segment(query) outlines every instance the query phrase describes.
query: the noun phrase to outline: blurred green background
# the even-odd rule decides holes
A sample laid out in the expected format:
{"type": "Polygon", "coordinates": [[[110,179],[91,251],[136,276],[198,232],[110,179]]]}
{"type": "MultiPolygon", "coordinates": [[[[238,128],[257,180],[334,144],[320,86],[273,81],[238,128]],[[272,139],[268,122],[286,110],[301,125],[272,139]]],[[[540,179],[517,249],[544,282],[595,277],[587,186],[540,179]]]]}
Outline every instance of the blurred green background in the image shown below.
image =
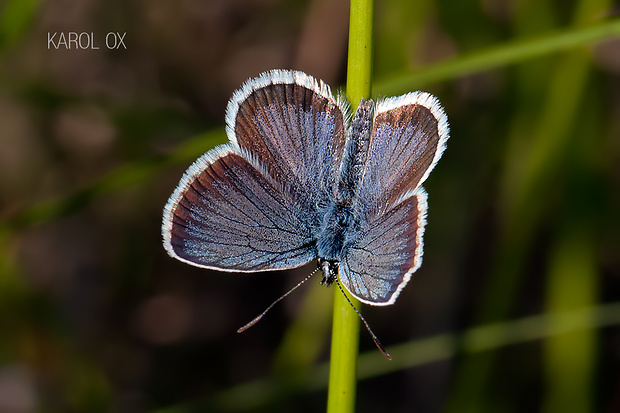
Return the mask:
{"type": "MultiPolygon", "coordinates": [[[[229,96],[244,80],[272,67],[304,70],[337,88],[345,81],[348,5],[344,0],[82,1],[0,1],[0,412],[316,412],[325,408],[332,291],[319,286],[319,276],[276,307],[261,323],[241,335],[235,331],[315,268],[313,264],[290,272],[236,275],[196,269],[167,257],[160,243],[161,210],[184,170],[202,153],[226,140],[223,130],[224,109],[229,96]],[[98,49],[56,48],[47,36],[71,32],[91,34],[98,49]],[[104,41],[108,32],[124,34],[124,48],[108,49],[104,41]]],[[[395,360],[385,360],[362,330],[358,412],[620,412],[620,25],[618,4],[600,0],[552,1],[548,0],[376,1],[374,88],[377,95],[399,95],[418,88],[437,94],[445,107],[452,129],[447,151],[425,185],[430,195],[424,264],[393,306],[363,309],[368,321],[395,360]]]]}

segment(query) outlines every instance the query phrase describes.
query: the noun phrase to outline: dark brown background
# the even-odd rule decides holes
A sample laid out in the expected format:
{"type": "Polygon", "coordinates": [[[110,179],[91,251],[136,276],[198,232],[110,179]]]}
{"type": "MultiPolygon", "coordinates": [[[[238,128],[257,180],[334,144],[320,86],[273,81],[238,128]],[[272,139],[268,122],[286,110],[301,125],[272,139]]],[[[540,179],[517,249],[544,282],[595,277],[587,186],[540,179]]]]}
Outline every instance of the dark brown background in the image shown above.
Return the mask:
{"type": "MultiPolygon", "coordinates": [[[[0,410],[10,412],[135,412],[163,410],[169,412],[245,410],[311,412],[323,410],[326,402],[325,380],[307,384],[316,366],[328,360],[332,292],[318,286],[319,276],[275,308],[261,323],[241,335],[234,332],[315,267],[309,266],[287,273],[240,275],[200,270],[168,258],[160,243],[161,210],[185,168],[201,153],[226,140],[222,128],[225,105],[232,92],[248,78],[270,68],[299,68],[339,88],[345,81],[348,16],[347,1],[222,0],[218,1],[50,1],[42,2],[0,2],[0,293],[0,410]],[[92,32],[100,50],[47,49],[47,35],[54,32],[92,32]],[[105,49],[107,32],[125,33],[125,50],[105,49]]],[[[425,86],[444,103],[452,131],[444,157],[428,180],[429,208],[423,266],[391,308],[364,308],[364,314],[386,347],[447,333],[456,340],[456,355],[432,362],[434,347],[406,351],[427,362],[410,369],[404,357],[394,357],[395,371],[358,382],[358,412],[517,411],[615,411],[620,408],[620,331],[616,325],[597,328],[596,320],[584,323],[588,328],[549,339],[528,339],[528,331],[512,329],[514,319],[556,311],[595,307],[620,300],[620,82],[620,43],[611,39],[596,45],[425,86]],[[471,354],[468,328],[498,322],[522,342],[471,354]]],[[[607,2],[402,1],[376,1],[374,74],[377,81],[458,56],[578,24],[593,24],[615,14],[607,2]]],[[[380,356],[366,332],[361,331],[360,351],[380,356]]]]}

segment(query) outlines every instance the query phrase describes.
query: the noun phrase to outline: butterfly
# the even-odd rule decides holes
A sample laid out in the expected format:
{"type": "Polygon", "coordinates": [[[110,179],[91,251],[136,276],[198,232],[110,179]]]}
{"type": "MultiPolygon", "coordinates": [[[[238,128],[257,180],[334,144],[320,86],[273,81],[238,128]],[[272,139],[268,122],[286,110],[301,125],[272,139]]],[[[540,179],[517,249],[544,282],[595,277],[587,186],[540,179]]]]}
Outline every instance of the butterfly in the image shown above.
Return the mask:
{"type": "Polygon", "coordinates": [[[256,272],[296,268],[316,259],[323,274],[323,284],[331,285],[336,279],[353,296],[363,303],[380,306],[392,304],[422,262],[423,240],[427,209],[427,194],[422,186],[444,151],[449,134],[447,117],[438,100],[428,93],[415,92],[374,102],[362,99],[353,115],[343,96],[334,97],[328,85],[300,71],[272,70],[247,81],[232,96],[226,109],[226,131],[229,142],[207,152],[188,168],[164,208],[162,231],[164,247],[170,256],[197,267],[234,272],[256,272]]]}

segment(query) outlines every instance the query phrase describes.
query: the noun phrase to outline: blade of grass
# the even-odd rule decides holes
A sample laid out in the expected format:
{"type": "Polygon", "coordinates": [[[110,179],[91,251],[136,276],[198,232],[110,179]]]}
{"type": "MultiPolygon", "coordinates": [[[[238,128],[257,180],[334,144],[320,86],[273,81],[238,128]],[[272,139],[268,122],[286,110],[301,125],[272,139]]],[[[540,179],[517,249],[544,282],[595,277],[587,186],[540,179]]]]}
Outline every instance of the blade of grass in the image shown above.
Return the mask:
{"type": "MultiPolygon", "coordinates": [[[[328,413],[340,413],[353,412],[355,408],[358,345],[360,322],[356,313],[339,289],[334,288],[333,324],[327,407],[328,413]]],[[[372,45],[374,0],[351,0],[350,15],[347,79],[346,91],[348,99],[354,110],[362,97],[369,98],[371,91],[372,67],[372,45]]],[[[351,297],[352,302],[356,301],[351,297]]]]}
{"type": "MultiPolygon", "coordinates": [[[[542,411],[549,412],[567,411],[576,412],[590,412],[594,410],[593,395],[594,388],[597,335],[595,331],[577,331],[545,339],[544,346],[544,360],[547,388],[542,411]]],[[[592,241],[591,228],[571,220],[561,231],[552,255],[547,277],[546,307],[548,312],[553,313],[563,310],[596,303],[598,277],[594,242],[592,241]]]]}
{"type": "MultiPolygon", "coordinates": [[[[560,56],[548,78],[543,104],[534,128],[530,125],[515,136],[526,150],[507,152],[505,173],[512,180],[504,179],[502,191],[503,225],[498,251],[476,312],[477,323],[484,323],[501,320],[508,317],[521,287],[521,280],[533,240],[542,222],[551,200],[547,195],[553,192],[559,180],[563,178],[567,163],[566,150],[572,138],[570,133],[578,119],[576,113],[584,101],[583,96],[587,84],[589,71],[591,66],[589,57],[582,49],[560,56]]],[[[459,369],[457,382],[449,403],[449,411],[458,412],[494,410],[492,395],[491,371],[496,360],[495,354],[491,353],[465,359],[459,369]]],[[[604,10],[605,6],[598,3],[598,13],[591,10],[587,15],[576,14],[573,24],[577,26],[604,10]]],[[[620,29],[620,20],[615,20],[614,26],[620,29]]],[[[573,34],[580,36],[581,29],[576,29],[573,34]]],[[[592,4],[589,0],[581,2],[592,4]]]]}
{"type": "Polygon", "coordinates": [[[593,43],[607,38],[620,35],[620,19],[607,20],[589,27],[572,28],[534,38],[508,42],[504,44],[473,52],[411,72],[397,74],[374,82],[373,90],[376,94],[389,96],[420,88],[421,86],[457,78],[468,75],[558,52],[583,45],[593,43]]]}
{"type": "MultiPolygon", "coordinates": [[[[565,207],[547,272],[546,309],[551,313],[596,305],[599,295],[600,276],[597,269],[597,228],[601,227],[597,221],[603,216],[597,202],[596,177],[599,173],[600,164],[597,153],[602,144],[601,117],[604,111],[595,100],[579,110],[579,121],[571,135],[570,160],[567,182],[570,189],[565,194],[565,207]]],[[[547,389],[542,410],[548,412],[569,411],[577,413],[595,411],[595,399],[598,335],[596,331],[580,331],[546,339],[544,346],[544,360],[547,389]]],[[[581,1],[576,12],[576,21],[585,20],[610,6],[609,0],[581,1]]],[[[584,66],[588,63],[584,56],[576,55],[570,63],[575,67],[584,66]]],[[[580,97],[581,101],[587,100],[591,88],[586,88],[580,97]]]]}

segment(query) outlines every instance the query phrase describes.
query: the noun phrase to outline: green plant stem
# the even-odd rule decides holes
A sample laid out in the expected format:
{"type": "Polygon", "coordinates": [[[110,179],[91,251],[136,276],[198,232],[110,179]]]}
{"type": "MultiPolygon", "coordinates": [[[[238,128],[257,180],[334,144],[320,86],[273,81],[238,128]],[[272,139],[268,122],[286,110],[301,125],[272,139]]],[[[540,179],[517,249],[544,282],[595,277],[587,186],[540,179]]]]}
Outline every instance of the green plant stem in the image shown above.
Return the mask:
{"type": "Polygon", "coordinates": [[[327,409],[328,413],[354,412],[355,406],[357,371],[358,345],[360,324],[358,317],[338,288],[334,288],[333,324],[328,393],[328,404],[327,409]]]}
{"type": "MultiPolygon", "coordinates": [[[[355,406],[358,346],[360,323],[357,315],[344,296],[338,288],[334,288],[334,297],[332,339],[327,408],[328,413],[346,413],[355,411],[355,406]]],[[[350,11],[350,24],[347,77],[347,97],[354,110],[360,99],[369,97],[371,92],[372,64],[372,43],[374,0],[352,0],[350,11]]]]}
{"type": "Polygon", "coordinates": [[[371,93],[372,69],[372,53],[373,41],[372,37],[373,29],[374,0],[351,0],[349,41],[348,54],[347,79],[346,92],[347,98],[355,110],[361,98],[369,98],[371,93]]]}

